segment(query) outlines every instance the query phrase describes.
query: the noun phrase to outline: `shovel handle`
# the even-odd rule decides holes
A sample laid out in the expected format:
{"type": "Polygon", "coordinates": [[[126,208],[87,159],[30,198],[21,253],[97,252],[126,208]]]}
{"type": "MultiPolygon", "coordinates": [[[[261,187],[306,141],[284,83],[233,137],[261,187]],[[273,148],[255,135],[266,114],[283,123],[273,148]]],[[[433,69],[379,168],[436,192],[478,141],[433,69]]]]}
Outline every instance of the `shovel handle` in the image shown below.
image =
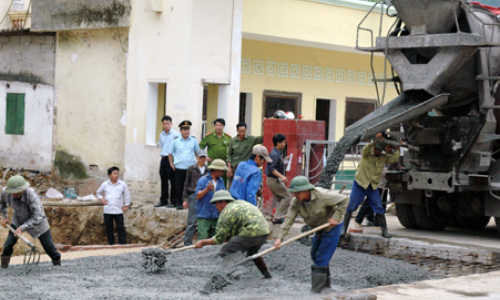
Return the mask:
{"type": "Polygon", "coordinates": [[[194,245],[190,245],[192,246],[188,246],[184,247],[171,250],[169,251],[172,253],[180,252],[186,250],[192,249],[196,246],[194,245]]]}
{"type": "Polygon", "coordinates": [[[26,244],[32,248],[36,247],[35,246],[35,245],[25,238],[24,236],[20,235],[16,235],[16,231],[8,224],[6,224],[8,229],[16,236],[22,239],[26,244]]]}
{"type": "MultiPolygon", "coordinates": [[[[330,226],[329,222],[324,224],[318,227],[312,229],[308,231],[289,239],[281,243],[280,247],[282,247],[293,242],[305,237],[311,234],[326,228],[330,226]]],[[[276,250],[276,248],[277,247],[273,246],[261,252],[247,258],[246,260],[252,260],[256,258],[260,257],[269,253],[276,250]]]]}

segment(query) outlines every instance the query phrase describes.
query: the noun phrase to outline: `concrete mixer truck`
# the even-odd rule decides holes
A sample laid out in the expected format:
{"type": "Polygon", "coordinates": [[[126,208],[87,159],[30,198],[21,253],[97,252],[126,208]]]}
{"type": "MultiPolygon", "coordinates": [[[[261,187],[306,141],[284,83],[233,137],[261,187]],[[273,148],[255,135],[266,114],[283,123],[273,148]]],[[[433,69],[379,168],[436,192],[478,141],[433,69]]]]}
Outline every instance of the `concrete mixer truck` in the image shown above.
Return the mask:
{"type": "MultiPolygon", "coordinates": [[[[384,54],[391,67],[395,76],[388,76],[383,81],[395,83],[399,96],[347,128],[344,137],[338,142],[323,171],[319,185],[328,188],[345,154],[351,146],[395,126],[403,128],[402,133],[391,134],[403,140],[406,150],[402,159],[403,169],[387,172],[386,177],[392,200],[396,203],[397,216],[403,227],[440,230],[448,226],[468,228],[484,228],[493,216],[499,229],[500,226],[500,10],[477,2],[462,0],[392,0],[375,6],[384,7],[384,14],[395,20],[387,34],[378,36],[373,44],[367,47],[356,46],[358,50],[384,54]]],[[[362,23],[358,27],[358,34],[365,29],[362,23]]]]}

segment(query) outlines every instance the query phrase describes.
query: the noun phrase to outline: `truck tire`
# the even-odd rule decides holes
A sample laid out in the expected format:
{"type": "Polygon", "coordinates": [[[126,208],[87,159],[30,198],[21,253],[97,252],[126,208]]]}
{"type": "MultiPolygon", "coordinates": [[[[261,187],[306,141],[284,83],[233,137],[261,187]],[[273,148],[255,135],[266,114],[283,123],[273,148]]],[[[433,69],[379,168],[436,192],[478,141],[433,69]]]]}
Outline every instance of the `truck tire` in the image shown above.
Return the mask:
{"type": "Polygon", "coordinates": [[[412,208],[416,223],[419,228],[427,230],[437,231],[442,230],[447,227],[449,222],[449,218],[442,212],[437,207],[434,202],[435,201],[430,200],[426,205],[413,205],[412,208]]]}
{"type": "Polygon", "coordinates": [[[419,228],[417,224],[414,216],[412,210],[412,205],[410,204],[406,204],[396,203],[396,214],[400,224],[409,229],[414,229],[419,228]]]}
{"type": "Polygon", "coordinates": [[[455,227],[470,229],[482,229],[486,227],[489,222],[491,217],[487,216],[475,216],[477,217],[461,216],[458,215],[454,217],[454,222],[457,226],[455,227]]]}

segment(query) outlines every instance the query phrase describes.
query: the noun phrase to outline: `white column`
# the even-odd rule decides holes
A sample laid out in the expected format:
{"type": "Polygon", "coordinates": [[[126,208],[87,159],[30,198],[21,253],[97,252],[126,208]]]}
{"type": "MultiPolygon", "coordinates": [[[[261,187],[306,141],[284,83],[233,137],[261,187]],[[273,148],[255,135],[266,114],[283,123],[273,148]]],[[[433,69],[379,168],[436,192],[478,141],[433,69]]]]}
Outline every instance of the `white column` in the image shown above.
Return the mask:
{"type": "Polygon", "coordinates": [[[225,119],[226,122],[225,131],[232,136],[236,136],[236,124],[238,123],[239,113],[240,76],[241,72],[242,27],[242,20],[243,0],[233,0],[234,5],[233,9],[232,42],[230,62],[230,85],[219,85],[218,96],[218,105],[217,116],[225,119]]]}

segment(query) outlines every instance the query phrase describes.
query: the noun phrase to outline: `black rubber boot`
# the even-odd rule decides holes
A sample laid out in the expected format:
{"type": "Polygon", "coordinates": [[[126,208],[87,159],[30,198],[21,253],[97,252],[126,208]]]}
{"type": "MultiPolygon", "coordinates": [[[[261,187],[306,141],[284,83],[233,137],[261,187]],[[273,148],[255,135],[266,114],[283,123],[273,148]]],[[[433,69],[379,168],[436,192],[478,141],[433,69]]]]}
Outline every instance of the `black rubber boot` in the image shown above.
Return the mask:
{"type": "Polygon", "coordinates": [[[385,215],[381,214],[377,214],[377,219],[379,223],[381,230],[382,234],[381,235],[386,238],[390,238],[392,237],[388,232],[387,228],[387,224],[386,220],[385,215]]]}
{"type": "Polygon", "coordinates": [[[348,228],[351,217],[351,213],[347,213],[347,211],[344,216],[344,218],[343,229],[340,237],[340,241],[344,241],[348,242],[349,240],[348,228]]]}
{"type": "Polygon", "coordinates": [[[268,279],[272,278],[272,277],[262,257],[260,257],[253,260],[254,264],[255,264],[261,273],[264,277],[264,278],[268,279]]]}
{"type": "Polygon", "coordinates": [[[311,291],[315,293],[319,293],[325,288],[327,281],[327,267],[313,265],[311,268],[312,272],[311,273],[312,286],[311,291]]]}
{"type": "Polygon", "coordinates": [[[327,267],[327,277],[326,281],[325,288],[331,288],[331,278],[330,269],[328,265],[327,267]]]}
{"type": "Polygon", "coordinates": [[[10,262],[11,256],[1,256],[1,268],[8,268],[10,262]]]}
{"type": "Polygon", "coordinates": [[[61,266],[61,260],[60,258],[58,259],[52,259],[53,266],[61,266]]]}

